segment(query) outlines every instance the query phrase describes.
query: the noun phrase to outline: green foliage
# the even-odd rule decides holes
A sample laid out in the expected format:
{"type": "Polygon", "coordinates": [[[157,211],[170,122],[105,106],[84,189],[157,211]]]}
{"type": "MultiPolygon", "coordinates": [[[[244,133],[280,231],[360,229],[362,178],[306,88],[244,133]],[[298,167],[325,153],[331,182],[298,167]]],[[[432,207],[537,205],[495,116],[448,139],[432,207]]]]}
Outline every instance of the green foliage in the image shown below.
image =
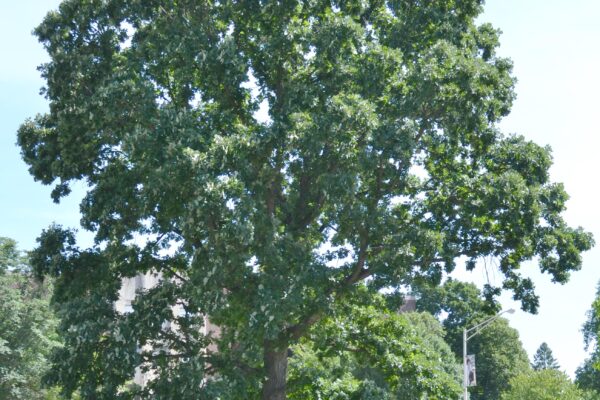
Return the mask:
{"type": "Polygon", "coordinates": [[[345,306],[338,310],[330,317],[317,323],[306,338],[292,348],[293,356],[290,361],[289,398],[294,399],[444,399],[459,397],[462,376],[461,370],[448,346],[443,340],[443,329],[434,317],[426,313],[398,314],[383,310],[377,304],[367,306],[345,306]]]}
{"type": "MultiPolygon", "coordinates": [[[[471,400],[496,400],[512,378],[530,370],[528,357],[519,339],[518,332],[509,326],[506,319],[499,318],[482,330],[468,342],[468,354],[476,354],[477,366],[477,386],[470,388],[471,400]]],[[[442,323],[446,331],[445,339],[452,349],[457,359],[462,359],[463,351],[463,330],[485,320],[498,311],[498,303],[487,301],[485,297],[474,284],[452,280],[448,280],[440,287],[416,286],[415,291],[418,296],[417,309],[428,311],[439,317],[443,317],[442,323]]]]}
{"type": "Polygon", "coordinates": [[[476,354],[477,360],[477,386],[470,389],[470,400],[493,400],[499,398],[501,392],[505,389],[512,378],[530,370],[530,365],[528,357],[519,339],[518,332],[509,326],[507,320],[500,318],[492,323],[469,341],[468,348],[469,354],[476,354]]]}
{"type": "Polygon", "coordinates": [[[599,282],[596,293],[596,297],[587,313],[587,319],[582,328],[582,333],[583,331],[585,349],[594,352],[598,351],[600,340],[600,284],[599,282]]]}
{"type": "Polygon", "coordinates": [[[502,136],[495,124],[509,112],[514,95],[510,60],[497,56],[498,32],[489,25],[475,25],[483,1],[344,1],[318,0],[285,2],[165,0],[66,0],[34,30],[51,57],[41,68],[51,111],[23,123],[17,139],[32,175],[44,184],[54,184],[53,200],[68,195],[72,181],[85,180],[90,187],[81,205],[83,227],[95,233],[96,244],[90,249],[78,249],[70,232],[54,226],[43,233],[33,259],[37,275],[52,274],[57,279],[55,300],[63,318],[62,332],[67,336],[66,347],[56,358],[52,378],[69,393],[79,387],[84,398],[117,398],[124,395],[135,366],[154,371],[155,391],[183,398],[241,396],[262,383],[265,398],[283,398],[285,374],[262,379],[279,362],[285,371],[284,349],[305,335],[310,326],[354,294],[358,283],[368,278],[371,289],[397,288],[417,282],[439,283],[462,256],[472,265],[481,257],[496,257],[505,278],[501,287],[488,289],[490,299],[504,289],[511,290],[526,310],[535,311],[538,303],[532,282],[519,274],[521,263],[539,258],[541,269],[562,283],[581,265],[580,253],[593,245],[591,234],[567,226],[561,216],[567,197],[561,185],[549,182],[550,151],[518,136],[502,136]],[[159,273],[165,283],[140,294],[131,315],[121,315],[113,310],[122,279],[141,273],[159,273]],[[198,336],[201,314],[207,315],[223,329],[219,340],[198,336]],[[219,353],[199,350],[209,341],[218,341],[219,353]],[[218,370],[219,380],[203,379],[218,370]],[[149,351],[135,352],[137,341],[149,351]]]}
{"type": "Polygon", "coordinates": [[[581,388],[589,391],[593,391],[600,395],[600,360],[596,354],[595,354],[588,358],[587,358],[581,366],[577,368],[576,372],[576,376],[575,383],[581,388]]]}
{"type": "Polygon", "coordinates": [[[532,364],[532,368],[537,371],[537,370],[548,369],[559,369],[560,367],[557,361],[554,357],[550,348],[544,341],[537,350],[534,356],[534,361],[532,364]]]}
{"type": "Polygon", "coordinates": [[[449,279],[440,286],[414,285],[413,289],[418,298],[417,309],[428,312],[443,319],[442,323],[447,334],[446,339],[457,356],[462,357],[462,333],[464,329],[476,325],[474,321],[492,316],[500,311],[499,304],[493,301],[493,297],[485,298],[478,287],[471,283],[467,283],[451,279],[449,279]]]}
{"type": "Polygon", "coordinates": [[[582,394],[582,399],[585,400],[600,400],[600,395],[597,391],[591,390],[584,390],[582,394]]]}
{"type": "Polygon", "coordinates": [[[600,398],[600,349],[598,345],[600,336],[600,285],[599,283],[596,294],[596,297],[587,313],[587,319],[582,328],[584,339],[584,345],[586,350],[590,350],[591,356],[584,361],[583,365],[576,370],[576,382],[579,387],[596,393],[600,398]]]}
{"type": "Polygon", "coordinates": [[[4,274],[10,271],[22,271],[27,269],[26,258],[22,253],[18,250],[16,241],[12,239],[4,237],[0,237],[0,275],[4,274]]]}
{"type": "Polygon", "coordinates": [[[502,400],[554,400],[558,399],[565,400],[580,400],[589,399],[589,394],[586,395],[571,382],[565,373],[552,369],[543,369],[536,371],[532,371],[526,374],[519,375],[512,379],[510,383],[510,388],[499,398],[502,400]]]}
{"type": "Polygon", "coordinates": [[[49,306],[51,286],[35,281],[27,269],[26,257],[17,249],[16,243],[11,239],[0,237],[0,400],[17,400],[52,399],[54,391],[42,388],[41,376],[50,368],[48,357],[53,348],[59,345],[55,331],[57,320],[49,306]]]}

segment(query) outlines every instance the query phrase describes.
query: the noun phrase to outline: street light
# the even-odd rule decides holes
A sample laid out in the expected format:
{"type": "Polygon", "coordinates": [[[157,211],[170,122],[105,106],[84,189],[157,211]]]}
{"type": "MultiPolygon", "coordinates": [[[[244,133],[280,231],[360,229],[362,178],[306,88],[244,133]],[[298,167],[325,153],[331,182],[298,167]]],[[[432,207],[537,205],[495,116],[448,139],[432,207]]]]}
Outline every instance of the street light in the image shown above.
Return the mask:
{"type": "Polygon", "coordinates": [[[498,318],[505,313],[513,314],[515,311],[514,309],[510,309],[501,312],[472,327],[468,329],[465,328],[463,331],[463,382],[464,396],[463,400],[468,400],[468,383],[467,360],[467,342],[472,338],[478,334],[492,322],[498,318]]]}

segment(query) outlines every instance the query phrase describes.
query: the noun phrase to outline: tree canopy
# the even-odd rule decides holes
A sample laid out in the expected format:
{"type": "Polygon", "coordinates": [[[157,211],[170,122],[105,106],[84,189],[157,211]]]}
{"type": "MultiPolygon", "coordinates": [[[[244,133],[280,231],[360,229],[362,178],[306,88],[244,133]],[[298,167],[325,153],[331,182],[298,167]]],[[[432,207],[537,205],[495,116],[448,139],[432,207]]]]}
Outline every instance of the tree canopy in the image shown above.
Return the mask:
{"type": "Polygon", "coordinates": [[[470,400],[492,400],[499,399],[501,394],[508,386],[512,378],[530,370],[529,359],[520,341],[518,332],[508,324],[506,319],[500,318],[492,323],[470,340],[468,345],[469,353],[476,354],[477,366],[477,386],[470,388],[470,400]]]}
{"type": "Polygon", "coordinates": [[[585,360],[582,365],[577,368],[575,382],[579,388],[594,393],[598,399],[600,396],[600,360],[596,354],[595,354],[585,360]]]}
{"type": "MultiPolygon", "coordinates": [[[[468,354],[476,354],[477,374],[477,386],[470,388],[470,399],[475,400],[497,400],[502,392],[508,387],[510,380],[516,376],[528,372],[530,368],[528,357],[519,338],[519,334],[514,328],[510,327],[507,320],[503,318],[499,318],[483,329],[468,342],[468,354]]],[[[445,339],[453,351],[457,359],[462,359],[463,353],[463,329],[471,327],[497,313],[499,305],[495,302],[487,302],[484,295],[474,284],[448,279],[443,285],[435,287],[415,287],[415,293],[418,297],[417,309],[429,312],[442,319],[442,324],[445,330],[445,339]]]]}
{"type": "Polygon", "coordinates": [[[446,340],[458,357],[462,357],[462,339],[463,329],[476,325],[476,321],[488,318],[500,311],[500,305],[491,298],[487,302],[480,289],[476,285],[452,279],[449,279],[439,286],[421,285],[413,285],[413,291],[417,298],[417,309],[421,311],[427,311],[441,320],[446,333],[446,340]]]}
{"type": "Polygon", "coordinates": [[[289,399],[404,399],[409,400],[458,398],[462,382],[462,370],[453,353],[443,339],[444,330],[437,320],[428,313],[417,313],[397,314],[374,302],[368,306],[346,306],[334,311],[333,315],[318,322],[300,343],[292,347],[293,355],[290,360],[289,399]]]}
{"type": "Polygon", "coordinates": [[[586,398],[584,393],[573,384],[565,373],[552,369],[544,369],[517,376],[511,380],[510,387],[500,398],[502,400],[521,400],[525,399],[532,400],[553,400],[557,399],[566,400],[583,400],[586,398]]]}
{"type": "Polygon", "coordinates": [[[4,237],[0,237],[0,400],[26,400],[51,399],[53,391],[42,388],[42,376],[50,369],[49,354],[59,343],[55,330],[58,321],[49,306],[51,286],[34,280],[27,266],[27,257],[20,252],[15,241],[4,237]]]}
{"type": "Polygon", "coordinates": [[[600,348],[598,345],[600,341],[600,284],[599,282],[596,293],[596,297],[587,313],[587,319],[582,328],[584,339],[584,346],[586,350],[590,351],[590,357],[586,359],[582,365],[576,370],[576,382],[580,388],[593,391],[600,397],[600,348]]]}
{"type": "Polygon", "coordinates": [[[15,240],[4,237],[0,237],[0,274],[5,274],[8,272],[23,271],[28,269],[26,258],[18,248],[15,240]]]}
{"type": "Polygon", "coordinates": [[[462,256],[471,270],[481,257],[495,257],[504,278],[500,287],[486,287],[486,296],[491,299],[506,288],[531,312],[539,305],[533,283],[518,272],[522,263],[535,258],[555,282],[565,282],[581,265],[580,252],[592,247],[592,235],[566,225],[561,215],[568,197],[562,185],[549,181],[550,151],[517,135],[504,136],[495,124],[509,113],[514,96],[511,61],[496,54],[499,33],[490,24],[476,24],[483,0],[437,1],[343,1],[321,0],[200,2],[193,0],[66,0],[34,30],[51,58],[41,68],[50,111],[23,123],[17,139],[32,176],[44,184],[54,184],[53,200],[68,195],[73,181],[84,181],[89,189],[81,204],[82,227],[95,233],[95,245],[86,249],[78,248],[72,231],[54,225],[42,233],[32,259],[37,274],[56,277],[55,302],[61,309],[66,346],[56,357],[53,378],[68,394],[79,387],[84,398],[111,399],[134,396],[125,389],[136,367],[152,371],[154,388],[179,382],[189,398],[217,396],[216,381],[204,378],[218,374],[224,394],[259,378],[264,399],[285,399],[288,350],[337,304],[345,302],[365,280],[373,293],[385,287],[391,294],[415,282],[439,283],[462,256]],[[123,278],[143,273],[160,274],[162,283],[139,294],[130,314],[117,313],[113,308],[123,278]],[[219,339],[201,335],[204,314],[222,329],[219,339]],[[261,371],[258,375],[244,363],[253,364],[258,353],[261,371]],[[205,350],[211,341],[220,351],[205,350]]]}

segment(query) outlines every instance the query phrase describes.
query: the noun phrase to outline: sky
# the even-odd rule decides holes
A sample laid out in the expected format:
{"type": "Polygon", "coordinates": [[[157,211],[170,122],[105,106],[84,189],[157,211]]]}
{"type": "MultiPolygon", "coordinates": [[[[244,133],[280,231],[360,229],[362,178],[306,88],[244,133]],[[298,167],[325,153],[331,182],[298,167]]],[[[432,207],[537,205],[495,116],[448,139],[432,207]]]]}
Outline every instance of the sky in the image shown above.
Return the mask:
{"type": "MultiPolygon", "coordinates": [[[[572,275],[570,282],[564,285],[553,284],[547,275],[540,274],[534,262],[523,266],[523,273],[534,280],[540,299],[539,314],[533,315],[519,311],[507,317],[518,331],[530,358],[542,342],[547,342],[563,369],[571,376],[586,356],[580,329],[594,297],[596,284],[600,281],[600,215],[597,205],[600,192],[594,178],[600,169],[600,129],[597,121],[600,87],[600,25],[597,21],[600,10],[600,2],[596,0],[488,0],[480,22],[489,22],[503,31],[499,53],[512,59],[518,83],[516,88],[517,96],[512,113],[499,124],[504,132],[521,134],[539,144],[552,146],[554,165],[551,170],[552,180],[564,183],[567,191],[571,196],[565,216],[570,225],[583,227],[594,234],[599,245],[583,255],[583,269],[572,275]]],[[[0,65],[0,188],[0,235],[16,239],[22,249],[32,249],[41,230],[54,222],[71,227],[78,226],[80,200],[83,192],[82,188],[56,206],[50,198],[50,188],[32,180],[15,144],[17,130],[20,124],[37,113],[46,112],[47,104],[38,93],[43,84],[36,67],[48,59],[43,48],[31,34],[32,29],[40,22],[47,11],[58,7],[58,0],[0,1],[0,52],[4,60],[0,65]]],[[[487,275],[482,267],[471,273],[456,273],[461,279],[481,284],[487,282],[500,284],[501,277],[492,263],[488,263],[487,275]]],[[[501,298],[505,308],[520,308],[506,295],[501,298]]],[[[82,232],[81,241],[90,243],[91,234],[82,232]]]]}

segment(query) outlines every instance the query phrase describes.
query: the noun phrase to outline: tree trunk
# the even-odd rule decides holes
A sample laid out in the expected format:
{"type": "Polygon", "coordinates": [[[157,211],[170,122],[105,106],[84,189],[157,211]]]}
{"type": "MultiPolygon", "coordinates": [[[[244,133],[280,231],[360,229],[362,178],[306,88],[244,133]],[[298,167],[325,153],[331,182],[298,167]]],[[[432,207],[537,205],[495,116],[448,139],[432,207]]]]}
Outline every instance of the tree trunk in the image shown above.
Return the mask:
{"type": "Polygon", "coordinates": [[[262,396],[262,400],[286,400],[286,383],[288,359],[287,360],[288,346],[286,345],[282,345],[278,346],[268,341],[265,345],[264,362],[266,375],[266,379],[263,385],[262,396]]]}

